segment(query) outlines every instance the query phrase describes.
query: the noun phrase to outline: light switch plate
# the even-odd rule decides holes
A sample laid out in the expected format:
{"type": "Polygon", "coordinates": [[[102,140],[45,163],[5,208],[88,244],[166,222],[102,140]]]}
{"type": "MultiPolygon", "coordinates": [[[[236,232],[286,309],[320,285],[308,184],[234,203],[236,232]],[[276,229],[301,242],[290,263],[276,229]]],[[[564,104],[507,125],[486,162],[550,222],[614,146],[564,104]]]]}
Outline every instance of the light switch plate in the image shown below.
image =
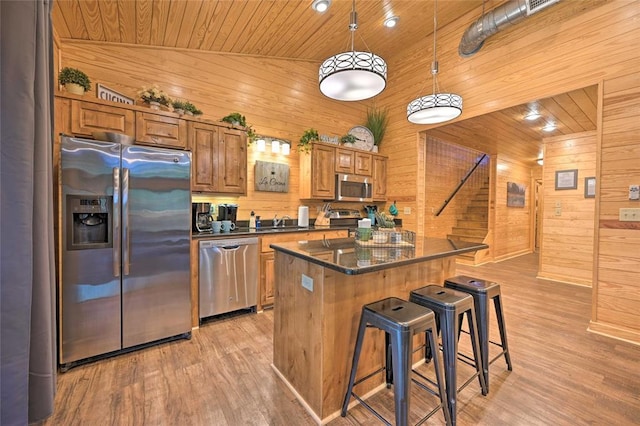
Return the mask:
{"type": "Polygon", "coordinates": [[[411,208],[409,207],[404,207],[404,214],[406,215],[410,215],[411,213],[411,208]]]}
{"type": "Polygon", "coordinates": [[[629,200],[640,200],[640,185],[630,185],[629,188],[629,200]]]}

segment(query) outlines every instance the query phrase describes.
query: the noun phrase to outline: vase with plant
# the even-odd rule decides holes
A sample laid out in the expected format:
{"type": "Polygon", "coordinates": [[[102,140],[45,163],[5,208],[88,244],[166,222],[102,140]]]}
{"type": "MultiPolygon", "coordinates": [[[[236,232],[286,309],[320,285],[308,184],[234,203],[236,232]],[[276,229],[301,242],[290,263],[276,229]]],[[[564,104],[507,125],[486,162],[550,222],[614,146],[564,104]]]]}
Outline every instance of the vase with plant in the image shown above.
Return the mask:
{"type": "Polygon", "coordinates": [[[311,143],[319,141],[319,135],[317,130],[313,128],[308,128],[310,129],[305,130],[299,141],[298,145],[298,151],[307,153],[311,151],[311,143]]]}
{"type": "Polygon", "coordinates": [[[90,80],[86,74],[78,69],[66,67],[59,72],[58,79],[59,83],[64,86],[66,91],[73,94],[83,95],[87,91],[91,90],[91,84],[90,80]]]}
{"type": "Polygon", "coordinates": [[[389,121],[388,112],[388,108],[377,108],[375,105],[367,109],[367,117],[365,126],[371,131],[374,137],[374,151],[378,151],[384,137],[389,121]]]}
{"type": "Polygon", "coordinates": [[[355,136],[351,134],[345,134],[347,135],[343,135],[340,139],[340,142],[344,145],[349,146],[353,146],[353,145],[357,140],[356,136],[355,136]]]}
{"type": "Polygon", "coordinates": [[[244,127],[246,130],[248,139],[250,144],[256,140],[258,136],[251,125],[247,123],[245,116],[237,112],[234,112],[222,118],[220,121],[229,123],[233,125],[244,127]]]}
{"type": "Polygon", "coordinates": [[[150,108],[156,110],[160,109],[160,105],[167,107],[171,105],[173,101],[171,97],[160,89],[157,85],[150,88],[144,87],[137,93],[142,101],[149,104],[150,108]]]}
{"type": "Polygon", "coordinates": [[[194,104],[188,101],[185,101],[183,108],[185,112],[185,114],[195,116],[204,114],[203,113],[203,112],[197,108],[194,104]]]}
{"type": "Polygon", "coordinates": [[[175,101],[174,99],[172,103],[173,111],[176,113],[180,115],[184,115],[185,113],[185,107],[186,101],[185,101],[177,99],[175,101]]]}

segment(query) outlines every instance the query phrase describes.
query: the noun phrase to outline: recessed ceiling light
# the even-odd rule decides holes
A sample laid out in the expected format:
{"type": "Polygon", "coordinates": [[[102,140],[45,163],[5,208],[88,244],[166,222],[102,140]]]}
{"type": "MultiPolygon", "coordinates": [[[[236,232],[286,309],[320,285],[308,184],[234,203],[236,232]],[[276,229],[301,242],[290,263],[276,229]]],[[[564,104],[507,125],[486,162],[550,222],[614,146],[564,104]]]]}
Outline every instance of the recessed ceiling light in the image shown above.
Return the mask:
{"type": "Polygon", "coordinates": [[[532,121],[537,119],[541,117],[541,114],[536,111],[529,111],[524,117],[525,120],[532,121]]]}
{"type": "Polygon", "coordinates": [[[388,18],[384,21],[383,25],[388,28],[392,28],[396,26],[398,22],[399,18],[400,17],[395,16],[391,16],[393,17],[388,18]]]}
{"type": "Polygon", "coordinates": [[[314,0],[312,4],[312,8],[316,11],[320,13],[322,13],[326,11],[329,7],[331,3],[331,0],[314,0]]]}
{"type": "Polygon", "coordinates": [[[556,128],[556,127],[555,123],[551,122],[548,122],[542,129],[543,131],[548,132],[554,131],[556,128]]]}

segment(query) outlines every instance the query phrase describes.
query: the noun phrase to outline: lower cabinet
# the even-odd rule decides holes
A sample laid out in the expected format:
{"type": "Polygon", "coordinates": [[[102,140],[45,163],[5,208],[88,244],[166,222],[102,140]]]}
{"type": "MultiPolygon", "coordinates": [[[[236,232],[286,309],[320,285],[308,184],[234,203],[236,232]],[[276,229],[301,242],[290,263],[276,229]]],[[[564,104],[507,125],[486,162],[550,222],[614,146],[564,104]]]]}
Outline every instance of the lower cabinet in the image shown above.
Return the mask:
{"type": "Polygon", "coordinates": [[[339,238],[344,238],[348,237],[348,229],[342,229],[340,230],[325,230],[302,232],[285,233],[273,235],[264,235],[261,239],[259,295],[259,308],[273,305],[275,292],[274,261],[274,251],[270,248],[270,244],[276,243],[298,241],[307,240],[305,241],[339,238]]]}

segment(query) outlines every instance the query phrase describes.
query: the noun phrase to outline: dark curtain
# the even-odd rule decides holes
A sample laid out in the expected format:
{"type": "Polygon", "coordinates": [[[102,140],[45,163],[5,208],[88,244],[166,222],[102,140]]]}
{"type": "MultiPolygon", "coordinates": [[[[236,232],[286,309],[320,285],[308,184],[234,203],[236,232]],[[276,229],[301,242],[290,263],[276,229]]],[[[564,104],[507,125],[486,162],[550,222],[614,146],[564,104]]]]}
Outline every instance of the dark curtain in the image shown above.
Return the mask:
{"type": "Polygon", "coordinates": [[[1,390],[0,425],[22,425],[46,418],[53,412],[56,374],[55,323],[55,284],[53,211],[52,147],[52,59],[51,2],[43,0],[0,0],[0,138],[0,310],[0,384],[1,390]]]}

